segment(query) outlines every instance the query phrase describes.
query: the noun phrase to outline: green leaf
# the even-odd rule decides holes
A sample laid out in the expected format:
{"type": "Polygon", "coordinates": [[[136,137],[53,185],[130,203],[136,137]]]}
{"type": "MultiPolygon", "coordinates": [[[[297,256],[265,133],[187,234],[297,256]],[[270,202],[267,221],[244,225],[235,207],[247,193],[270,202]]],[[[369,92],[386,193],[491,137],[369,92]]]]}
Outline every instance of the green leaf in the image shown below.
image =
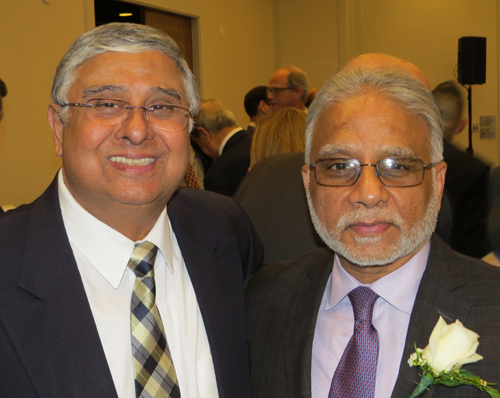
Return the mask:
{"type": "Polygon", "coordinates": [[[430,385],[434,383],[434,380],[430,375],[426,374],[427,375],[423,375],[421,379],[419,384],[412,393],[409,398],[415,398],[417,397],[427,390],[430,385]]]}

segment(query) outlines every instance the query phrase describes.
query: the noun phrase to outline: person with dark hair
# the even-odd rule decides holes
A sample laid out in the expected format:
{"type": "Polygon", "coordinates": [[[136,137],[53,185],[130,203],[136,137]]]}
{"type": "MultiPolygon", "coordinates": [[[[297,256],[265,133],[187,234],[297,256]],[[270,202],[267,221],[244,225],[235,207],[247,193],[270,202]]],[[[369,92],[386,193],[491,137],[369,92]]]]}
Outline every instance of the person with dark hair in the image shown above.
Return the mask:
{"type": "Polygon", "coordinates": [[[450,80],[439,84],[432,92],[435,101],[440,111],[443,124],[443,156],[447,166],[445,185],[450,200],[453,223],[450,238],[450,246],[455,250],[463,254],[478,258],[485,256],[491,250],[488,235],[488,192],[490,167],[478,158],[467,154],[452,144],[452,140],[461,132],[467,124],[467,118],[462,117],[464,105],[464,99],[459,85],[455,82],[450,80]]]}
{"type": "Polygon", "coordinates": [[[252,141],[252,135],[236,125],[236,121],[232,112],[224,107],[217,100],[202,100],[199,111],[195,117],[195,128],[191,134],[191,138],[204,154],[213,159],[213,163],[205,174],[204,183],[205,190],[215,192],[223,195],[232,196],[247,172],[250,164],[250,152],[252,141]]]}
{"type": "Polygon", "coordinates": [[[100,26],[81,35],[68,50],[56,70],[47,118],[53,131],[56,156],[62,157],[62,168],[48,189],[32,204],[19,207],[0,218],[0,292],[0,397],[83,397],[130,398],[147,397],[251,397],[248,352],[244,326],[244,279],[260,265],[262,248],[247,216],[233,200],[197,189],[177,189],[188,165],[189,132],[199,105],[199,98],[192,73],[176,43],[162,31],[142,25],[116,23],[100,26]]]}
{"type": "MultiPolygon", "coordinates": [[[[3,80],[0,79],[0,121],[2,120],[4,115],[3,110],[3,96],[4,98],[7,94],[7,89],[6,85],[3,80]]],[[[1,213],[1,208],[0,211],[1,213]]]]}
{"type": "Polygon", "coordinates": [[[292,107],[304,111],[307,109],[305,105],[309,94],[308,91],[308,79],[306,73],[294,66],[289,66],[277,70],[271,77],[269,82],[268,93],[273,111],[288,107],[292,107]]]}
{"type": "Polygon", "coordinates": [[[257,122],[267,115],[271,113],[272,109],[270,105],[270,100],[267,94],[267,86],[257,86],[251,90],[245,95],[244,102],[244,107],[246,112],[250,119],[250,123],[246,130],[252,135],[257,122]]]}

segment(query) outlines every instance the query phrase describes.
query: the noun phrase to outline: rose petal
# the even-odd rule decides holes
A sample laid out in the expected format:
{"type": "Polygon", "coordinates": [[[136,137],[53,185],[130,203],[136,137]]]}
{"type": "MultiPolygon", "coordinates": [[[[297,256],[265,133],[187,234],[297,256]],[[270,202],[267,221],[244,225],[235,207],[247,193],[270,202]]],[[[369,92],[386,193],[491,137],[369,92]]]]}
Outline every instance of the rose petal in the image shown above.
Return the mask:
{"type": "Polygon", "coordinates": [[[432,341],[429,342],[429,349],[432,353],[432,359],[429,359],[429,365],[438,372],[445,370],[449,371],[454,366],[474,362],[480,359],[474,355],[478,345],[477,337],[479,337],[476,333],[464,327],[458,319],[455,323],[449,325],[443,326],[440,318],[431,336],[432,341]],[[435,332],[440,331],[439,341],[436,344],[435,337],[435,332]]]}
{"type": "Polygon", "coordinates": [[[442,329],[447,327],[447,325],[443,318],[440,316],[438,321],[433,330],[430,337],[428,346],[424,348],[423,356],[425,355],[429,362],[432,362],[436,354],[437,348],[442,331],[442,329]]]}

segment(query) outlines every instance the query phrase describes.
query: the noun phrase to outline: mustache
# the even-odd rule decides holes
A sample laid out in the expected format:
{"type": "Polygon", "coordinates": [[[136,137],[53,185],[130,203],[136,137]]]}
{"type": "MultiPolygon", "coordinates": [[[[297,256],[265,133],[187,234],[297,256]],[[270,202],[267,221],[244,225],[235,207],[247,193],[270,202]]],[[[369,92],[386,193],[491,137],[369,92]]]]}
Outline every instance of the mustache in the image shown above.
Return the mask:
{"type": "Polygon", "coordinates": [[[342,232],[351,226],[357,224],[361,224],[370,223],[374,221],[387,223],[392,225],[401,231],[404,224],[404,220],[399,214],[391,212],[388,208],[373,207],[375,208],[364,208],[350,209],[343,213],[342,216],[338,219],[337,226],[342,232]]]}

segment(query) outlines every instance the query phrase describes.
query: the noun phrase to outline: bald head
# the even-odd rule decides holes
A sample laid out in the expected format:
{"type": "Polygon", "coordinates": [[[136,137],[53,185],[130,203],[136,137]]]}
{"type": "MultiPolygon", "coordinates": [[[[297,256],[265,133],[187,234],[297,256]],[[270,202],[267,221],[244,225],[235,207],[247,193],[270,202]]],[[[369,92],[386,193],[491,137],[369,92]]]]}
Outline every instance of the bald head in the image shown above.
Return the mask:
{"type": "Polygon", "coordinates": [[[307,75],[301,70],[294,66],[289,66],[277,70],[271,77],[269,83],[269,99],[270,99],[273,111],[275,111],[289,107],[295,108],[300,110],[304,110],[308,94],[308,84],[307,75]]]}
{"type": "Polygon", "coordinates": [[[396,57],[384,54],[371,53],[373,54],[364,54],[354,58],[344,67],[344,69],[357,68],[361,68],[371,70],[388,70],[397,73],[408,75],[421,83],[430,90],[431,89],[429,81],[424,73],[417,67],[411,63],[396,57]]]}

